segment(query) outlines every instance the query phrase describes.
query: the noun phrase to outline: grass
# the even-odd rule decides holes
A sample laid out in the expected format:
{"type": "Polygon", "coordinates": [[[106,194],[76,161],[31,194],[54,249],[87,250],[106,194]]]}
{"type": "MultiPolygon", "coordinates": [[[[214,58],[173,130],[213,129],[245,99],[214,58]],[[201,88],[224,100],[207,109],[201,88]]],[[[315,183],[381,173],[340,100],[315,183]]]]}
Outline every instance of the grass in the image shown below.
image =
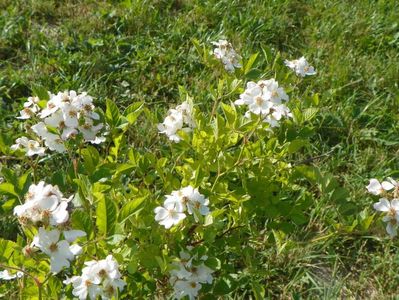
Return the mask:
{"type": "MultiPolygon", "coordinates": [[[[319,195],[310,212],[313,220],[304,228],[299,228],[296,236],[283,238],[281,250],[262,246],[259,251],[264,267],[264,274],[259,274],[261,284],[265,285],[271,298],[367,298],[384,299],[397,295],[399,258],[397,251],[398,244],[385,239],[384,228],[378,223],[372,224],[369,230],[362,230],[359,214],[370,215],[372,199],[366,195],[364,187],[370,177],[399,176],[399,162],[397,158],[399,141],[399,3],[393,0],[367,1],[308,0],[250,1],[227,0],[221,1],[167,0],[137,1],[59,1],[37,0],[21,1],[1,0],[0,5],[0,129],[10,140],[18,125],[13,119],[24,98],[31,95],[33,86],[40,85],[51,91],[70,89],[86,90],[95,97],[98,105],[103,106],[105,98],[114,99],[121,108],[133,101],[144,100],[151,109],[162,111],[170,105],[178,101],[178,86],[182,84],[201,105],[211,105],[209,91],[205,89],[210,79],[192,44],[193,37],[206,45],[222,36],[228,38],[244,57],[259,51],[263,59],[258,61],[260,69],[268,63],[262,53],[278,54],[290,59],[304,55],[317,67],[318,75],[307,82],[308,88],[320,94],[320,111],[316,119],[311,152],[315,155],[330,153],[313,163],[326,174],[333,174],[341,186],[348,190],[348,197],[342,196],[345,206],[339,207],[324,195],[319,195]]],[[[148,147],[157,140],[157,131],[142,119],[141,130],[147,133],[147,140],[135,142],[137,147],[148,147]]],[[[0,227],[0,235],[7,236],[15,224],[3,218],[0,227]]]]}

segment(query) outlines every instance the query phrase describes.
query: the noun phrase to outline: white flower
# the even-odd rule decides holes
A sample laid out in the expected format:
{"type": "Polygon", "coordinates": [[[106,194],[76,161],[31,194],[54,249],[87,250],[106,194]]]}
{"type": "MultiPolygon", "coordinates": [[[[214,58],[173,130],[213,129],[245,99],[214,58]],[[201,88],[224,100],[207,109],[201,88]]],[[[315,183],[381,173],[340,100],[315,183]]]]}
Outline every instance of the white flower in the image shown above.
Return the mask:
{"type": "Polygon", "coordinates": [[[66,126],[73,128],[77,128],[79,124],[79,109],[75,107],[75,106],[69,103],[64,103],[61,107],[62,112],[64,121],[66,126]]]}
{"type": "Polygon", "coordinates": [[[276,105],[281,104],[282,99],[283,100],[288,102],[289,98],[283,88],[279,87],[279,86],[278,82],[274,79],[269,79],[271,80],[265,80],[261,81],[258,83],[263,89],[263,93],[267,99],[276,105]]]}
{"type": "Polygon", "coordinates": [[[26,156],[32,156],[36,155],[43,156],[45,152],[45,148],[40,146],[39,142],[32,140],[30,140],[26,137],[21,137],[16,140],[16,144],[12,145],[11,148],[12,150],[16,150],[23,147],[26,152],[26,156]]]}
{"type": "Polygon", "coordinates": [[[182,113],[183,118],[183,122],[191,128],[195,128],[196,126],[195,121],[193,117],[193,108],[192,103],[188,102],[189,101],[184,101],[184,102],[177,106],[176,109],[178,111],[182,113]]]}
{"type": "Polygon", "coordinates": [[[92,119],[88,118],[85,118],[85,123],[82,125],[78,127],[81,133],[82,133],[85,140],[86,141],[94,141],[96,138],[97,133],[101,130],[103,126],[102,124],[94,125],[92,119]]]}
{"type": "Polygon", "coordinates": [[[178,224],[181,220],[182,220],[187,217],[186,216],[183,212],[183,205],[179,202],[167,202],[169,203],[164,203],[164,207],[159,206],[154,209],[155,215],[156,213],[155,220],[159,222],[159,224],[165,226],[166,229],[168,229],[174,225],[178,224]]]}
{"type": "Polygon", "coordinates": [[[307,75],[314,75],[317,73],[312,65],[311,67],[303,55],[301,58],[294,60],[291,61],[285,60],[285,65],[293,70],[298,75],[302,77],[304,77],[307,75]]]}
{"type": "Polygon", "coordinates": [[[0,271],[0,280],[12,280],[17,278],[21,278],[24,274],[23,272],[19,271],[18,271],[14,274],[9,273],[8,269],[3,271],[0,271]]]}
{"type": "Polygon", "coordinates": [[[378,195],[384,192],[384,191],[388,191],[396,187],[396,189],[399,185],[398,182],[389,177],[389,178],[386,179],[389,181],[384,181],[381,183],[376,179],[370,179],[369,185],[367,186],[366,187],[369,192],[370,193],[374,195],[378,195]]]}
{"type": "Polygon", "coordinates": [[[273,79],[268,80],[261,80],[256,83],[254,82],[248,82],[247,85],[246,90],[241,94],[239,99],[235,101],[235,105],[247,105],[249,110],[245,113],[245,117],[249,118],[253,114],[259,115],[263,117],[263,121],[269,123],[271,127],[277,127],[281,118],[283,117],[293,117],[289,109],[282,101],[286,101],[290,100],[283,88],[279,87],[278,82],[273,79]]]}
{"type": "Polygon", "coordinates": [[[97,261],[96,260],[85,262],[86,267],[82,269],[82,276],[75,276],[64,281],[64,284],[73,284],[73,295],[81,299],[86,299],[88,295],[90,299],[95,300],[99,295],[103,299],[110,299],[115,296],[118,290],[122,291],[126,283],[121,279],[121,275],[119,271],[119,265],[112,255],[108,255],[106,259],[97,261]]]}
{"type": "Polygon", "coordinates": [[[187,209],[189,214],[194,214],[194,217],[196,221],[198,221],[198,217],[197,217],[196,213],[198,213],[204,216],[210,213],[208,206],[209,204],[209,199],[205,198],[205,196],[199,193],[198,189],[191,186],[187,186],[187,187],[181,189],[182,196],[181,200],[183,204],[187,205],[187,209]]]}
{"type": "Polygon", "coordinates": [[[170,140],[175,142],[179,142],[181,138],[178,136],[177,132],[183,128],[183,117],[182,113],[174,109],[170,109],[167,116],[162,124],[158,124],[158,130],[162,133],[166,134],[170,140]]]}
{"type": "Polygon", "coordinates": [[[392,237],[396,236],[397,234],[397,230],[399,218],[398,212],[399,210],[399,199],[393,199],[391,202],[385,198],[381,198],[378,202],[373,205],[374,209],[378,211],[384,212],[387,214],[383,217],[383,221],[388,223],[386,229],[388,234],[392,237]]]}
{"type": "Polygon", "coordinates": [[[180,254],[180,261],[176,261],[171,264],[171,272],[170,270],[171,277],[169,281],[173,285],[174,291],[174,298],[180,299],[185,296],[188,296],[191,300],[198,296],[198,293],[201,288],[201,284],[212,283],[213,279],[212,275],[213,271],[205,265],[203,261],[207,259],[207,256],[202,256],[199,262],[195,254],[192,258],[187,252],[181,251],[180,254]]]}
{"type": "Polygon", "coordinates": [[[216,46],[216,47],[213,52],[214,56],[218,59],[221,60],[224,65],[225,69],[230,72],[233,72],[235,68],[240,68],[241,66],[240,62],[241,58],[236,52],[228,41],[224,40],[220,40],[217,42],[212,42],[212,44],[216,46]]]}
{"type": "Polygon", "coordinates": [[[198,295],[198,293],[201,288],[201,284],[195,281],[191,280],[177,280],[174,284],[174,296],[178,299],[180,299],[186,296],[188,296],[190,300],[191,300],[195,299],[198,295]]]}
{"type": "Polygon", "coordinates": [[[64,238],[70,243],[74,242],[77,238],[86,236],[86,232],[85,232],[81,230],[67,230],[63,231],[64,238]]]}
{"type": "Polygon", "coordinates": [[[64,224],[69,218],[69,214],[67,209],[69,200],[62,197],[62,194],[56,186],[47,185],[42,181],[37,184],[38,185],[32,184],[29,188],[28,194],[26,196],[26,201],[23,205],[19,205],[14,208],[14,214],[24,223],[29,221],[35,224],[41,222],[45,224],[56,225],[64,224]]]}
{"type": "Polygon", "coordinates": [[[48,102],[46,104],[46,108],[43,109],[40,114],[40,118],[45,118],[49,116],[55,112],[59,109],[62,103],[61,98],[57,95],[50,94],[50,98],[48,102]]]}
{"type": "Polygon", "coordinates": [[[67,279],[62,282],[65,284],[71,284],[73,285],[73,289],[72,294],[76,297],[77,297],[81,300],[86,300],[89,295],[90,300],[95,300],[98,296],[102,295],[102,289],[100,285],[99,287],[100,281],[97,281],[93,278],[87,274],[80,276],[74,276],[71,278],[67,279]]]}
{"type": "Polygon", "coordinates": [[[31,245],[39,248],[43,252],[49,256],[50,256],[50,271],[55,274],[61,271],[65,267],[69,267],[71,262],[74,258],[74,253],[71,251],[69,243],[65,240],[59,240],[60,236],[60,231],[56,229],[49,231],[45,230],[42,226],[39,229],[38,235],[35,236],[31,245]]]}

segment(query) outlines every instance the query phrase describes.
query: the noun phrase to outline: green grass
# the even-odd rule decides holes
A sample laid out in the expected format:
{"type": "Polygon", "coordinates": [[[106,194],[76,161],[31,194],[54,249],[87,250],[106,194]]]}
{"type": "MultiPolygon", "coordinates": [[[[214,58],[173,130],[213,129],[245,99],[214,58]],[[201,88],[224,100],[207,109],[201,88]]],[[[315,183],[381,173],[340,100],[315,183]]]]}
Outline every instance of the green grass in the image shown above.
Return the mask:
{"type": "MultiPolygon", "coordinates": [[[[10,144],[18,125],[14,117],[24,98],[30,96],[34,86],[40,85],[54,92],[66,89],[86,90],[95,97],[98,105],[103,107],[106,98],[115,100],[119,107],[124,107],[133,101],[144,100],[149,108],[162,112],[169,106],[179,101],[178,86],[183,85],[197,102],[209,107],[212,100],[206,87],[212,79],[191,43],[194,38],[210,47],[210,42],[226,36],[244,58],[258,51],[261,56],[256,65],[262,70],[278,52],[285,58],[292,59],[304,55],[317,67],[318,75],[307,80],[306,88],[320,94],[320,111],[315,121],[315,131],[312,137],[312,156],[330,153],[312,162],[326,174],[333,174],[341,186],[349,190],[349,196],[342,195],[342,206],[329,202],[326,195],[318,194],[310,212],[311,222],[292,236],[281,238],[285,248],[277,249],[269,247],[267,241],[254,243],[264,273],[259,273],[260,283],[266,286],[271,298],[368,298],[385,299],[397,294],[399,258],[397,244],[386,239],[383,227],[377,222],[364,231],[359,224],[349,228],[365,208],[370,215],[373,201],[364,191],[369,177],[399,176],[399,162],[397,158],[399,141],[399,4],[396,0],[374,1],[293,0],[263,1],[212,0],[206,1],[183,0],[167,1],[48,1],[44,0],[16,1],[1,0],[0,5],[0,131],[10,138],[5,142],[10,144]]],[[[146,134],[146,140],[136,141],[132,132],[133,147],[149,147],[158,142],[157,131],[150,123],[142,118],[139,131],[146,134]]],[[[15,224],[2,218],[0,235],[10,237],[15,224]]],[[[13,165],[12,161],[2,160],[3,164],[13,165]]]]}

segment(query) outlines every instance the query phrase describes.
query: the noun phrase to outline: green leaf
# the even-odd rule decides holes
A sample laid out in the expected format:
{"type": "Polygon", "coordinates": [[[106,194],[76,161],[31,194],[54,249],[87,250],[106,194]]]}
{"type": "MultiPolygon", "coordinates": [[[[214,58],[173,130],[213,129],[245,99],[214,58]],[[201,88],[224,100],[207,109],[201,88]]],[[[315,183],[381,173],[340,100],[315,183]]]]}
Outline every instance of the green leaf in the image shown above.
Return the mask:
{"type": "Polygon", "coordinates": [[[91,218],[89,214],[81,210],[75,210],[73,213],[71,218],[72,222],[73,228],[76,229],[82,230],[86,232],[88,237],[89,237],[93,230],[92,222],[91,218]]]}
{"type": "Polygon", "coordinates": [[[107,99],[106,102],[106,109],[105,116],[108,124],[114,127],[118,124],[120,116],[120,112],[118,108],[115,103],[111,100],[107,99]]]}
{"type": "Polygon", "coordinates": [[[244,74],[248,74],[257,58],[259,53],[256,53],[252,55],[251,56],[245,66],[244,73],[244,74]]]}
{"type": "Polygon", "coordinates": [[[304,121],[309,121],[313,119],[317,114],[319,110],[318,108],[308,108],[304,110],[302,114],[303,120],[304,121]]]}
{"type": "Polygon", "coordinates": [[[33,94],[37,96],[40,100],[44,100],[48,101],[49,99],[49,95],[47,89],[42,86],[38,85],[33,87],[32,86],[32,90],[33,94]]]}
{"type": "Polygon", "coordinates": [[[124,115],[124,116],[129,123],[129,124],[133,124],[137,119],[140,114],[141,114],[143,110],[142,110],[144,103],[145,102],[136,102],[132,104],[125,110],[124,115]]]}
{"type": "Polygon", "coordinates": [[[144,196],[142,197],[136,198],[136,199],[125,204],[120,211],[119,218],[117,219],[121,222],[125,222],[126,220],[127,219],[133,215],[138,211],[139,207],[144,201],[147,197],[148,196],[144,196]]]}
{"type": "Polygon", "coordinates": [[[9,183],[4,183],[0,184],[0,194],[4,194],[14,196],[18,198],[19,198],[19,196],[15,191],[15,189],[13,185],[9,183]]]}
{"type": "Polygon", "coordinates": [[[106,236],[110,236],[114,233],[115,225],[117,218],[117,208],[115,204],[110,197],[106,198],[103,194],[95,193],[95,195],[98,200],[96,214],[97,220],[96,218],[96,223],[99,233],[106,236]]]}
{"type": "Polygon", "coordinates": [[[83,158],[83,164],[85,168],[85,169],[90,175],[94,173],[98,167],[100,156],[97,150],[93,146],[89,146],[86,148],[81,150],[81,154],[83,158]]]}
{"type": "Polygon", "coordinates": [[[14,250],[17,246],[14,242],[8,240],[0,239],[0,262],[8,262],[8,261],[14,250]]]}
{"type": "Polygon", "coordinates": [[[288,153],[292,153],[290,154],[297,152],[303,147],[307,145],[308,145],[308,141],[300,139],[298,139],[289,143],[288,148],[288,153]]]}
{"type": "Polygon", "coordinates": [[[234,105],[229,105],[222,103],[221,102],[221,106],[224,113],[226,117],[228,124],[233,125],[235,121],[237,116],[236,111],[234,105]]]}

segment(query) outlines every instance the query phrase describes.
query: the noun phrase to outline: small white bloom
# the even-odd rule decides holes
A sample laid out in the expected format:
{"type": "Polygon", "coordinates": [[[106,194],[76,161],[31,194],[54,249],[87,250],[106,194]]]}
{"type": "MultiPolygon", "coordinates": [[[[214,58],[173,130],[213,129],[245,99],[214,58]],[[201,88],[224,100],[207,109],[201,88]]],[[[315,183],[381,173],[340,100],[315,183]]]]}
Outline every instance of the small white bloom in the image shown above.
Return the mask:
{"type": "Polygon", "coordinates": [[[181,138],[178,136],[177,132],[183,128],[183,117],[182,113],[174,109],[170,109],[167,116],[162,124],[158,124],[158,129],[160,133],[163,133],[167,135],[170,140],[175,142],[179,142],[181,138]]]}
{"type": "Polygon", "coordinates": [[[45,148],[40,146],[39,142],[32,140],[30,140],[26,137],[21,137],[16,140],[16,144],[12,145],[11,148],[12,150],[16,150],[20,148],[23,148],[26,152],[26,156],[32,156],[36,155],[43,156],[45,153],[45,148]]]}
{"type": "Polygon", "coordinates": [[[393,237],[397,235],[397,230],[399,218],[399,199],[394,199],[390,201],[385,198],[381,198],[378,202],[373,205],[374,209],[381,212],[385,212],[387,214],[383,217],[383,221],[388,223],[386,229],[388,234],[392,237],[393,237]]]}
{"type": "Polygon", "coordinates": [[[188,296],[190,300],[194,300],[198,295],[198,293],[201,288],[201,284],[193,280],[177,280],[174,284],[174,294],[177,299],[180,299],[186,296],[188,296]]]}
{"type": "Polygon", "coordinates": [[[85,232],[81,230],[67,230],[63,231],[64,238],[70,243],[74,242],[78,238],[86,236],[86,232],[85,232]]]}
{"type": "Polygon", "coordinates": [[[388,191],[394,188],[398,188],[399,186],[398,182],[393,179],[389,177],[389,178],[386,179],[389,181],[384,181],[381,183],[376,179],[370,179],[369,184],[369,185],[365,187],[367,188],[368,192],[374,195],[379,195],[385,191],[388,191]]]}
{"type": "Polygon", "coordinates": [[[108,255],[106,259],[97,261],[95,260],[85,262],[86,267],[82,268],[82,275],[73,277],[65,280],[64,284],[73,284],[73,295],[81,299],[86,299],[88,295],[91,300],[95,300],[99,296],[103,299],[110,299],[117,294],[117,290],[122,291],[126,283],[121,279],[121,275],[119,271],[119,265],[112,255],[108,255]]]}
{"type": "Polygon", "coordinates": [[[55,274],[61,271],[65,267],[70,267],[70,261],[74,260],[74,255],[70,248],[69,243],[65,240],[59,240],[60,236],[60,231],[56,229],[49,231],[45,230],[42,226],[39,229],[38,235],[35,236],[31,245],[39,248],[43,252],[49,256],[50,256],[50,271],[55,274]]]}
{"type": "Polygon", "coordinates": [[[25,203],[23,205],[19,205],[14,208],[14,214],[18,216],[18,218],[24,222],[29,221],[35,224],[41,222],[44,224],[49,224],[54,226],[64,224],[69,218],[69,214],[67,209],[68,205],[68,199],[63,198],[61,193],[57,187],[51,185],[47,185],[42,181],[36,185],[32,184],[29,188],[25,203]]]}
{"type": "Polygon", "coordinates": [[[62,112],[65,125],[71,128],[77,128],[79,124],[79,109],[77,108],[73,105],[69,103],[64,103],[61,107],[62,112]]]}
{"type": "Polygon", "coordinates": [[[95,281],[95,279],[88,275],[83,275],[81,276],[72,276],[74,277],[68,279],[63,282],[65,284],[71,284],[73,285],[73,289],[72,294],[80,300],[86,300],[89,295],[89,299],[93,300],[97,299],[97,297],[102,295],[102,289],[100,285],[99,287],[100,281],[95,281]]]}
{"type": "Polygon", "coordinates": [[[231,43],[225,40],[220,40],[217,42],[212,42],[212,44],[216,47],[213,52],[214,56],[218,59],[221,60],[224,65],[225,69],[230,72],[233,72],[235,68],[240,68],[241,66],[240,62],[241,58],[232,47],[231,43]]]}
{"type": "Polygon", "coordinates": [[[156,213],[155,220],[159,222],[159,224],[165,226],[166,229],[168,229],[174,225],[178,224],[180,221],[186,218],[186,216],[183,212],[183,205],[179,202],[170,202],[164,204],[164,207],[159,206],[154,209],[155,215],[156,213]]]}
{"type": "Polygon", "coordinates": [[[21,278],[24,274],[23,272],[19,271],[18,271],[14,274],[9,273],[8,269],[3,271],[0,271],[0,280],[7,280],[5,281],[12,280],[17,278],[21,278]]]}
{"type": "Polygon", "coordinates": [[[302,56],[301,58],[294,60],[291,61],[285,60],[285,65],[294,71],[299,76],[304,77],[308,75],[314,75],[317,73],[316,72],[313,66],[309,65],[309,64],[305,58],[305,57],[302,56]]]}

